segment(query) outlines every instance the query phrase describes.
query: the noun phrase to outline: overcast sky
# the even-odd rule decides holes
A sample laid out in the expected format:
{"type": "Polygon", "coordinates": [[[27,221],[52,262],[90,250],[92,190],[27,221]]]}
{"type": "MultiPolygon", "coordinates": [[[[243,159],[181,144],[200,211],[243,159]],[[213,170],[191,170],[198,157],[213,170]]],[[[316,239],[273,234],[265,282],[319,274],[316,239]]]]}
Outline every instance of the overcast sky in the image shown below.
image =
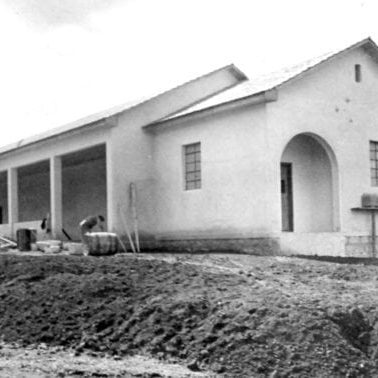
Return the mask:
{"type": "Polygon", "coordinates": [[[345,47],[368,36],[378,41],[378,2],[372,0],[142,0],[0,0],[1,61],[0,88],[2,131],[0,146],[50,128],[55,127],[109,107],[164,90],[231,62],[235,63],[250,77],[316,56],[337,48],[345,47]]]}

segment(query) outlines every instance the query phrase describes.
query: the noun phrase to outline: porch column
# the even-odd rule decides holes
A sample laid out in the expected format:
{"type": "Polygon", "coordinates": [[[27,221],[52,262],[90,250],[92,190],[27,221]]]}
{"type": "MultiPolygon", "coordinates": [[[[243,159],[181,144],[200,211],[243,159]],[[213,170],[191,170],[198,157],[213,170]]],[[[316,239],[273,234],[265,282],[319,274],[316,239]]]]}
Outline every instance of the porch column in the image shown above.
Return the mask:
{"type": "Polygon", "coordinates": [[[113,159],[112,152],[111,143],[109,140],[106,144],[106,189],[107,211],[106,221],[107,223],[107,228],[109,232],[115,231],[114,216],[115,207],[114,206],[114,187],[113,183],[114,179],[113,174],[113,159]]]}
{"type": "Polygon", "coordinates": [[[18,175],[17,168],[9,168],[7,172],[8,197],[8,220],[10,228],[11,237],[15,237],[15,228],[14,224],[18,221],[18,175]]]}
{"type": "Polygon", "coordinates": [[[51,220],[52,236],[55,238],[60,238],[62,231],[62,193],[62,164],[60,156],[55,156],[50,159],[50,184],[51,206],[51,220]]]}

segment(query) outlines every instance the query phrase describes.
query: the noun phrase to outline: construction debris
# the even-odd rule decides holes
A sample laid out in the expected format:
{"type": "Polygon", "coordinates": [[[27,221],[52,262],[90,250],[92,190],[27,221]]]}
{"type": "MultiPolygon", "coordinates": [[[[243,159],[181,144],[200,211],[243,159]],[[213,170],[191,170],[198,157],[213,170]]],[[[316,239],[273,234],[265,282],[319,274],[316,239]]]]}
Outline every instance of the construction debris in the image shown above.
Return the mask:
{"type": "Polygon", "coordinates": [[[87,250],[83,244],[82,243],[72,242],[66,242],[68,243],[64,243],[63,248],[65,250],[71,255],[85,255],[87,251],[87,250]]]}
{"type": "Polygon", "coordinates": [[[46,253],[57,253],[61,252],[62,248],[62,242],[59,240],[45,240],[43,241],[37,241],[36,243],[38,251],[39,250],[46,253]]]}
{"type": "Polygon", "coordinates": [[[140,245],[139,238],[138,221],[137,209],[136,202],[137,204],[136,190],[136,186],[133,182],[130,185],[130,201],[132,213],[134,230],[136,252],[140,253],[140,245]]]}
{"type": "Polygon", "coordinates": [[[9,239],[2,236],[0,236],[0,249],[16,248],[17,247],[17,243],[9,239]]]}
{"type": "Polygon", "coordinates": [[[126,235],[127,235],[130,246],[133,253],[136,253],[137,251],[134,244],[128,225],[126,218],[122,211],[120,207],[118,207],[121,219],[122,222],[125,229],[126,235]]]}

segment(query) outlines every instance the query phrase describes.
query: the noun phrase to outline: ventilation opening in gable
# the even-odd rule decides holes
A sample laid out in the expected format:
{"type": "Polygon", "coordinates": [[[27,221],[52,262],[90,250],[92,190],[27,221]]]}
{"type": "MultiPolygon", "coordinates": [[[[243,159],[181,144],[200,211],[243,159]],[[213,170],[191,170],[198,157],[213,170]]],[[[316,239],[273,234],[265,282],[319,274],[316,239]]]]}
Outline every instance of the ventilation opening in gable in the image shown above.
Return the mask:
{"type": "Polygon", "coordinates": [[[359,83],[360,82],[362,81],[362,76],[361,65],[359,64],[355,64],[354,69],[355,67],[355,82],[359,83]]]}

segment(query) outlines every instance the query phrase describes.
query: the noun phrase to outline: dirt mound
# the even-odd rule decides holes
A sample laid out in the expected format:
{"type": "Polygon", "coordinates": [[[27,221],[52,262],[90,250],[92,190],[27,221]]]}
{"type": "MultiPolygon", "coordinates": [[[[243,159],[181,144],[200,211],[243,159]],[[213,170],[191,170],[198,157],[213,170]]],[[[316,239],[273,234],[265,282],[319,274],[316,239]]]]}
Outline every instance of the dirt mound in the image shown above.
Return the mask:
{"type": "Polygon", "coordinates": [[[378,325],[376,267],[353,266],[289,259],[252,257],[239,269],[221,267],[209,269],[199,264],[189,264],[185,261],[177,262],[121,256],[102,258],[64,256],[40,257],[1,255],[0,260],[0,333],[5,341],[19,341],[25,344],[46,343],[53,345],[75,346],[78,353],[86,349],[101,353],[120,355],[145,354],[172,361],[185,361],[192,370],[207,369],[234,377],[265,376],[370,376],[377,373],[378,325]]]}

